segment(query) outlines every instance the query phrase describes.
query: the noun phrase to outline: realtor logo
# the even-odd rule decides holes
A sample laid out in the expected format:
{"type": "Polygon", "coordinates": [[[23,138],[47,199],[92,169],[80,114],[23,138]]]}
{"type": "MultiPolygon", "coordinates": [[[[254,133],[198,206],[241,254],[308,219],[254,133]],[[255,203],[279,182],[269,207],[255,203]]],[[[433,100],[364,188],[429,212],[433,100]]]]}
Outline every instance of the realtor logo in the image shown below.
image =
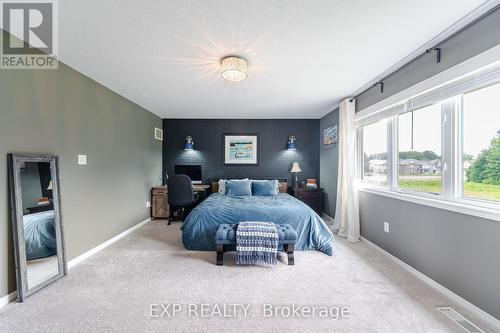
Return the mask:
{"type": "Polygon", "coordinates": [[[2,36],[2,43],[0,68],[5,69],[57,69],[57,3],[53,0],[33,0],[29,1],[17,0],[0,0],[1,6],[1,27],[3,31],[2,36]]]}

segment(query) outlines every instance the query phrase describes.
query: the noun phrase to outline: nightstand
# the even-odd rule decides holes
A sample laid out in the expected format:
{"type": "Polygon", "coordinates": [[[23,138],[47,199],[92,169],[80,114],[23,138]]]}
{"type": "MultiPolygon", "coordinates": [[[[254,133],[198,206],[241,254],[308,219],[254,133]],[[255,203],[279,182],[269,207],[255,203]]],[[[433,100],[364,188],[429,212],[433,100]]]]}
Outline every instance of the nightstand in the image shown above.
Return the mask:
{"type": "Polygon", "coordinates": [[[294,197],[303,202],[312,208],[316,213],[320,214],[322,207],[322,194],[324,190],[320,189],[295,188],[294,189],[294,197]]]}

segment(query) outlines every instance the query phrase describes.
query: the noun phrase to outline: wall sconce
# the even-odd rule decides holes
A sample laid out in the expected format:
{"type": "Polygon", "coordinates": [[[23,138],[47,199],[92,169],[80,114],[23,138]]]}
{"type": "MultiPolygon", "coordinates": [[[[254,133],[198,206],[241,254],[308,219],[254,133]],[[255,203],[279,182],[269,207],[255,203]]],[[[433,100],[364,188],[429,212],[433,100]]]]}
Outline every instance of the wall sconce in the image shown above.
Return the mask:
{"type": "Polygon", "coordinates": [[[295,144],[296,139],[295,136],[290,136],[288,139],[287,150],[293,151],[297,150],[296,143],[295,144]]]}
{"type": "Polygon", "coordinates": [[[184,148],[184,150],[189,151],[189,150],[193,150],[194,144],[193,138],[191,136],[187,136],[186,138],[186,142],[184,148]]]}

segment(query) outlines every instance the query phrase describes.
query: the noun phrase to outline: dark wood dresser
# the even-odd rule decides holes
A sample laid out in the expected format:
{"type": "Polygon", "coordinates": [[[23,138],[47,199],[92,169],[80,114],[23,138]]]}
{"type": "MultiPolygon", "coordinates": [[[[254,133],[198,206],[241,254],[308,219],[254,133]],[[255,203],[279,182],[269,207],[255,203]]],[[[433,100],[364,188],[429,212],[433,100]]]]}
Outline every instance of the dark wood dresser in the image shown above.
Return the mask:
{"type": "Polygon", "coordinates": [[[151,191],[151,217],[154,221],[154,219],[168,219],[170,212],[170,208],[168,202],[168,188],[165,186],[159,186],[157,187],[153,187],[151,191]]]}
{"type": "Polygon", "coordinates": [[[303,202],[312,208],[316,213],[320,214],[322,209],[322,194],[324,190],[320,189],[295,188],[294,189],[294,197],[303,202]]]}

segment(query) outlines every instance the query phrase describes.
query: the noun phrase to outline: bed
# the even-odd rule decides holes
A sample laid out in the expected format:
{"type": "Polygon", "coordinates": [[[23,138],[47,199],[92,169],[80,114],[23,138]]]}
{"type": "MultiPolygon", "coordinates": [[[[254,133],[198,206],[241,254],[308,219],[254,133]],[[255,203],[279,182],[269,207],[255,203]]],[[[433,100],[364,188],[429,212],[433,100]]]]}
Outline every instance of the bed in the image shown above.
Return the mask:
{"type": "Polygon", "coordinates": [[[55,233],[55,217],[53,209],[48,211],[26,215],[23,216],[26,253],[27,260],[38,259],[54,255],[57,253],[57,247],[55,233]]]}
{"type": "Polygon", "coordinates": [[[278,224],[290,224],[297,233],[298,238],[295,246],[296,250],[318,250],[332,256],[333,250],[332,244],[333,234],[318,214],[313,211],[309,206],[285,193],[280,193],[275,196],[242,196],[238,197],[214,193],[191,211],[181,228],[183,244],[188,250],[215,251],[214,237],[218,226],[223,223],[238,223],[242,221],[253,221],[272,222],[278,224]]]}

